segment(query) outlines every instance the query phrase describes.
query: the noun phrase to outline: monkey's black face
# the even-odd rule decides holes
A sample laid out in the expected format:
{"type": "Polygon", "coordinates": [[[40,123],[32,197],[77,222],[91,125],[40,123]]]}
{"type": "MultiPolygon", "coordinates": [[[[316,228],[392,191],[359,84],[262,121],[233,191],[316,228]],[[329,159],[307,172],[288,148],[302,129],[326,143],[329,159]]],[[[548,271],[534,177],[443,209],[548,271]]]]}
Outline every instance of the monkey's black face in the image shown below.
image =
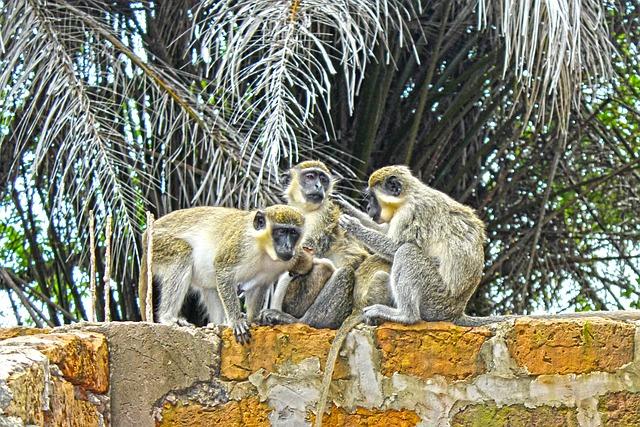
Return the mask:
{"type": "Polygon", "coordinates": [[[383,191],[388,194],[394,197],[397,197],[401,195],[403,188],[402,182],[395,176],[389,176],[384,182],[383,187],[383,191]]]}
{"type": "Polygon", "coordinates": [[[291,260],[293,258],[297,244],[302,234],[300,229],[296,227],[283,225],[274,225],[272,228],[271,233],[276,254],[280,260],[287,261],[291,260]]]}
{"type": "Polygon", "coordinates": [[[318,204],[322,203],[330,187],[330,178],[324,171],[314,168],[311,168],[300,171],[300,184],[305,200],[310,203],[318,204]]]}
{"type": "Polygon", "coordinates": [[[367,213],[374,221],[379,222],[380,220],[381,208],[373,191],[367,188],[364,192],[364,196],[365,208],[367,213]]]}

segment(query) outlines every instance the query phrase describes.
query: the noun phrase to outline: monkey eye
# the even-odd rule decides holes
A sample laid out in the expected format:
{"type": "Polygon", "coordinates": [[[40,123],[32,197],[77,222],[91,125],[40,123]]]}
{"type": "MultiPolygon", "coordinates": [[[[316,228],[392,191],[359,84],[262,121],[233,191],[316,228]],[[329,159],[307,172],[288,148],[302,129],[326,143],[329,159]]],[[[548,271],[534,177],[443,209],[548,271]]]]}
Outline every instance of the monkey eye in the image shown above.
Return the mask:
{"type": "Polygon", "coordinates": [[[254,227],[257,231],[266,227],[266,219],[263,212],[259,211],[258,211],[255,216],[254,221],[254,227]]]}
{"type": "Polygon", "coordinates": [[[315,173],[311,172],[309,172],[305,174],[305,178],[310,181],[315,179],[316,178],[315,173]]]}
{"type": "Polygon", "coordinates": [[[323,174],[320,174],[319,176],[320,182],[324,185],[328,184],[329,180],[327,176],[323,174]]]}
{"type": "Polygon", "coordinates": [[[385,184],[385,188],[388,192],[394,196],[398,196],[401,193],[402,189],[402,184],[400,180],[395,176],[391,176],[386,180],[385,184]]]}

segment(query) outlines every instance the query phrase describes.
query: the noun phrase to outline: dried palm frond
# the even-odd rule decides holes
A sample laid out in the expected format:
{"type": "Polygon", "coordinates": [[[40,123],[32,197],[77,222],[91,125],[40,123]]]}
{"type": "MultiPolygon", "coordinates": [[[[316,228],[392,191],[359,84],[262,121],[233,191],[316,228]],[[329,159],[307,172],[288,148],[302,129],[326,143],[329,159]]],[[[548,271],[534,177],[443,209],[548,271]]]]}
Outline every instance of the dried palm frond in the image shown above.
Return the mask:
{"type": "Polygon", "coordinates": [[[494,27],[504,46],[503,74],[513,68],[518,79],[514,97],[526,104],[525,123],[536,109],[534,121],[543,124],[548,120],[558,119],[558,128],[562,133],[566,132],[572,108],[579,109],[582,86],[586,80],[596,84],[606,81],[612,76],[611,59],[613,48],[609,40],[609,33],[604,15],[604,4],[596,0],[535,0],[531,1],[509,0],[479,0],[477,12],[479,27],[494,27]],[[544,117],[549,110],[552,115],[544,117]]]}
{"type": "MultiPolygon", "coordinates": [[[[3,49],[0,53],[0,85],[3,89],[1,109],[4,135],[0,141],[0,150],[14,150],[14,168],[28,156],[32,159],[32,173],[37,174],[46,163],[47,175],[61,208],[76,210],[79,224],[87,224],[87,206],[95,207],[100,230],[107,212],[114,213],[116,241],[114,259],[123,260],[118,253],[137,255],[135,239],[143,222],[144,205],[153,204],[163,213],[170,209],[169,200],[178,199],[181,205],[198,204],[264,202],[257,177],[259,164],[249,162],[240,149],[237,135],[207,104],[199,103],[195,93],[187,89],[176,74],[144,59],[116,35],[117,31],[107,22],[100,5],[90,1],[76,7],[64,1],[18,0],[1,4],[3,17],[0,28],[3,49]],[[189,170],[189,158],[208,159],[208,171],[189,170]],[[167,198],[150,201],[145,198],[151,188],[162,187],[167,198]]],[[[272,201],[277,197],[266,195],[272,201]]]]}
{"type": "MultiPolygon", "coordinates": [[[[269,172],[275,171],[281,158],[297,159],[300,149],[311,150],[317,135],[312,120],[320,109],[325,114],[331,110],[332,86],[335,82],[334,75],[341,73],[349,112],[353,111],[354,103],[368,63],[373,56],[373,49],[378,43],[386,48],[390,34],[400,38],[401,45],[405,42],[407,23],[414,16],[399,0],[383,0],[330,1],[322,0],[262,0],[243,2],[222,2],[210,0],[203,2],[198,11],[194,37],[204,49],[215,90],[215,103],[229,116],[230,122],[245,130],[244,147],[254,156],[257,150],[263,151],[262,165],[267,166],[269,172]]],[[[329,122],[322,122],[320,131],[328,141],[332,135],[333,125],[329,122]]]]}

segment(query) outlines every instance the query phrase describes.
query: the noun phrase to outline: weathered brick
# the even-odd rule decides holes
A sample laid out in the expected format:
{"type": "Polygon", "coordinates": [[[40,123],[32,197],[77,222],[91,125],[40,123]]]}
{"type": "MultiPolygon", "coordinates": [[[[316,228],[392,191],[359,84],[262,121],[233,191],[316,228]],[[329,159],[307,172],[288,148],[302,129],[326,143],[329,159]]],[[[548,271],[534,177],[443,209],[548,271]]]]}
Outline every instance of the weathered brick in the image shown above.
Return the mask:
{"type": "MultiPolygon", "coordinates": [[[[352,414],[341,408],[333,406],[328,414],[323,415],[322,426],[343,426],[347,427],[358,426],[381,426],[406,427],[415,426],[420,422],[420,418],[414,411],[405,409],[403,410],[372,410],[360,407],[358,407],[352,414]]],[[[310,412],[309,417],[312,425],[315,424],[315,414],[310,412]]]]}
{"type": "MultiPolygon", "coordinates": [[[[306,359],[312,357],[318,358],[323,369],[332,342],[335,336],[335,330],[321,329],[315,329],[303,324],[295,324],[272,327],[251,327],[251,342],[247,345],[238,344],[229,328],[225,329],[222,335],[223,343],[221,355],[221,378],[232,380],[245,380],[254,372],[262,368],[269,372],[277,372],[288,364],[297,364],[306,359]]],[[[334,379],[347,378],[349,370],[346,360],[339,358],[333,375],[334,379]]]]}
{"type": "Polygon", "coordinates": [[[92,404],[85,400],[80,399],[76,397],[76,392],[72,384],[60,378],[52,377],[51,383],[50,410],[45,412],[45,425],[50,426],[83,427],[103,426],[102,418],[97,408],[92,404]]]}
{"type": "Polygon", "coordinates": [[[47,329],[41,328],[17,327],[12,327],[10,328],[0,328],[0,341],[3,340],[19,336],[40,334],[47,333],[51,330],[47,329]]]}
{"type": "Polygon", "coordinates": [[[455,415],[451,421],[451,427],[496,427],[501,426],[518,427],[541,426],[565,426],[567,427],[578,426],[575,408],[542,406],[531,408],[527,408],[522,405],[518,405],[498,407],[494,405],[472,405],[464,409],[455,415]]]}
{"type": "Polygon", "coordinates": [[[640,425],[640,393],[632,393],[624,391],[621,392],[609,393],[603,396],[600,400],[598,407],[603,425],[615,427],[620,426],[636,426],[640,425]]]}
{"type": "Polygon", "coordinates": [[[212,426],[247,427],[270,426],[269,417],[271,410],[266,403],[262,403],[256,398],[248,398],[240,401],[231,401],[215,407],[208,407],[197,404],[192,404],[184,405],[180,404],[175,406],[168,403],[164,403],[161,413],[161,419],[156,422],[156,426],[160,427],[171,426],[212,426]]]}
{"type": "Polygon", "coordinates": [[[633,355],[635,329],[632,324],[597,318],[539,320],[526,318],[517,320],[507,339],[507,344],[510,352],[516,363],[526,368],[532,375],[553,374],[586,373],[594,371],[611,372],[632,361],[633,355]]]}
{"type": "Polygon", "coordinates": [[[445,322],[422,322],[414,325],[403,325],[392,323],[386,323],[376,328],[375,333],[377,344],[382,354],[382,374],[389,376],[396,372],[422,378],[427,378],[439,375],[455,379],[464,379],[483,372],[484,367],[479,355],[482,344],[492,333],[486,328],[473,328],[456,326],[445,322]]]}
{"type": "Polygon", "coordinates": [[[63,375],[68,381],[85,389],[102,395],[108,391],[109,383],[109,369],[107,341],[104,336],[96,333],[82,332],[57,333],[23,336],[5,340],[2,345],[22,345],[37,349],[49,359],[51,363],[58,365],[63,375]]]}

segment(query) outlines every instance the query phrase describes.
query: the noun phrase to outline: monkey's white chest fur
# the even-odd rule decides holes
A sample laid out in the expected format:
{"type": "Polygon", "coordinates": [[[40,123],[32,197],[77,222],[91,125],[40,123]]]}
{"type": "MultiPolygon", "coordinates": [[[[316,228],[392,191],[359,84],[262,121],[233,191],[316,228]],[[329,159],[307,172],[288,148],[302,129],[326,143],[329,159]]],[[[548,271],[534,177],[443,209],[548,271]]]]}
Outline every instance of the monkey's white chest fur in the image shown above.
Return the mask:
{"type": "Polygon", "coordinates": [[[287,271],[289,264],[282,261],[273,261],[270,257],[263,255],[258,260],[251,269],[235,270],[235,276],[240,285],[240,290],[246,291],[255,287],[268,285],[276,281],[283,272],[287,271]]]}

